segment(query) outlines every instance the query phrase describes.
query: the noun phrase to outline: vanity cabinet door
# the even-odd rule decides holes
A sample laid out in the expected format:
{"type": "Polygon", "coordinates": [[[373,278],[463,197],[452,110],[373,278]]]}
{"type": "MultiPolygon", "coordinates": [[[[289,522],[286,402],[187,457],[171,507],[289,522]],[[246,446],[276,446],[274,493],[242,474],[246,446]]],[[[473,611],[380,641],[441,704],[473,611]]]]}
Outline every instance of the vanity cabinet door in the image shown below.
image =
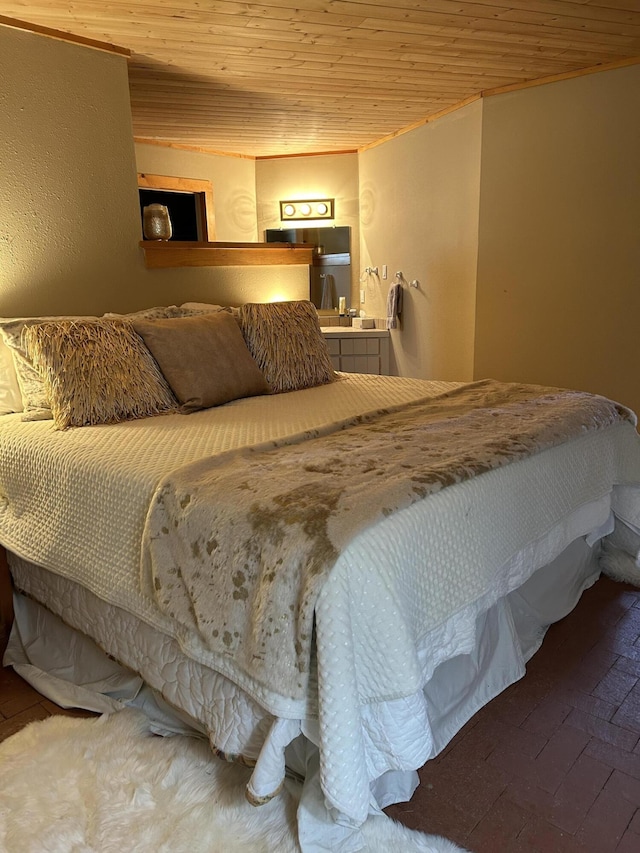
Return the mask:
{"type": "Polygon", "coordinates": [[[389,375],[389,333],[378,330],[365,330],[356,332],[352,330],[334,330],[332,327],[331,331],[323,330],[324,335],[335,371],[383,375],[389,375]]]}

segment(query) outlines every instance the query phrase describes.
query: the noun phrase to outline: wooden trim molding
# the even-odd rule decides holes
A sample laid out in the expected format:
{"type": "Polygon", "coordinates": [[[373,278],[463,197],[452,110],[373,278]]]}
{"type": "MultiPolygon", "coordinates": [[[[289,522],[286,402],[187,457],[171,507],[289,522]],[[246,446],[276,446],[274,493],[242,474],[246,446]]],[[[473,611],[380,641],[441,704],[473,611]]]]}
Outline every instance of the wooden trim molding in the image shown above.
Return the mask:
{"type": "Polygon", "coordinates": [[[4,26],[16,29],[27,31],[50,38],[73,43],[87,47],[113,53],[124,57],[128,59],[131,57],[131,51],[126,48],[86,37],[42,26],[37,24],[0,15],[0,26],[4,26]]]}
{"type": "Polygon", "coordinates": [[[138,188],[165,190],[179,192],[193,193],[201,197],[202,203],[201,208],[202,220],[204,228],[204,242],[215,241],[215,221],[213,187],[211,181],[205,180],[142,173],[138,173],[138,188]]]}
{"type": "Polygon", "coordinates": [[[216,156],[237,158],[251,160],[258,159],[252,155],[222,151],[210,147],[194,144],[171,142],[173,141],[134,136],[134,143],[142,145],[150,145],[207,154],[216,156]]]}
{"type": "Polygon", "coordinates": [[[398,137],[419,127],[432,122],[466,106],[476,100],[519,90],[567,80],[604,71],[608,71],[630,66],[640,63],[640,57],[631,57],[600,65],[522,82],[515,83],[482,91],[413,123],[394,132],[359,148],[357,153],[361,153],[398,137]]]}
{"type": "Polygon", "coordinates": [[[573,71],[561,73],[537,79],[512,84],[485,90],[482,94],[483,97],[487,97],[519,90],[567,80],[605,71],[609,71],[634,65],[640,63],[640,57],[632,57],[573,71]]]}
{"type": "Polygon", "coordinates": [[[413,123],[375,141],[359,148],[358,154],[392,140],[399,136],[432,122],[462,108],[467,105],[481,98],[483,94],[475,94],[457,103],[447,107],[418,121],[413,123]]]}
{"type": "Polygon", "coordinates": [[[330,151],[320,151],[297,153],[292,153],[273,155],[258,155],[253,158],[257,161],[262,160],[272,160],[287,159],[299,157],[333,156],[338,155],[353,154],[357,154],[359,149],[353,148],[355,149],[349,149],[330,151]]]}
{"type": "Polygon", "coordinates": [[[144,252],[146,268],[153,269],[183,267],[218,266],[279,265],[311,265],[313,258],[313,246],[281,243],[242,243],[171,241],[150,241],[144,240],[139,243],[144,252]]]}

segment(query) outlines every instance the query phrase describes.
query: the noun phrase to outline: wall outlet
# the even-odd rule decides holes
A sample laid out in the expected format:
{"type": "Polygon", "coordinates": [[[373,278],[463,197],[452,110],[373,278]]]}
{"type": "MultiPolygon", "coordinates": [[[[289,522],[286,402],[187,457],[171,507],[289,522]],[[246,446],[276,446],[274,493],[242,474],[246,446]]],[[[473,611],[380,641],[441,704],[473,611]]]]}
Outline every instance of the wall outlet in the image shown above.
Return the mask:
{"type": "Polygon", "coordinates": [[[361,288],[360,293],[360,304],[364,304],[366,300],[366,290],[361,288]]]}

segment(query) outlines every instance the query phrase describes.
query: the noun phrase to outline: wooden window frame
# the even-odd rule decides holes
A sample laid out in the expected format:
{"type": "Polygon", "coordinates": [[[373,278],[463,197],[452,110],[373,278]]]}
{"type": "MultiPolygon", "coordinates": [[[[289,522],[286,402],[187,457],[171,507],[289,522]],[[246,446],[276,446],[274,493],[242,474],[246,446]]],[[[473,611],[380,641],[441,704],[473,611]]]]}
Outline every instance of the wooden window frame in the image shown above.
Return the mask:
{"type": "Polygon", "coordinates": [[[211,181],[143,173],[138,173],[138,188],[190,193],[194,194],[196,202],[197,215],[203,238],[203,242],[215,242],[215,225],[213,187],[211,181]]]}

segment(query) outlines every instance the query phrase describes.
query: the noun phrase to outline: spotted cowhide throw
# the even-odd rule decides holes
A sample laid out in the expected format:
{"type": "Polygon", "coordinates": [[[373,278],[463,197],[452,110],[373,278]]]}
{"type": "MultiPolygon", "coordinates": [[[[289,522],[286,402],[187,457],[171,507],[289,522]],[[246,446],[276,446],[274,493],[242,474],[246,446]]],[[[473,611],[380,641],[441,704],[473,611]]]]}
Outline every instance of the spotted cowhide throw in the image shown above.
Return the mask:
{"type": "Polygon", "coordinates": [[[158,487],[148,515],[143,548],[143,583],[162,611],[198,634],[206,646],[238,671],[285,697],[303,698],[307,684],[314,606],[320,588],[341,552],[357,533],[387,516],[443,488],[632,416],[626,409],[606,399],[584,393],[486,380],[465,385],[431,399],[363,416],[318,432],[227,453],[185,466],[167,476],[158,487]]]}

